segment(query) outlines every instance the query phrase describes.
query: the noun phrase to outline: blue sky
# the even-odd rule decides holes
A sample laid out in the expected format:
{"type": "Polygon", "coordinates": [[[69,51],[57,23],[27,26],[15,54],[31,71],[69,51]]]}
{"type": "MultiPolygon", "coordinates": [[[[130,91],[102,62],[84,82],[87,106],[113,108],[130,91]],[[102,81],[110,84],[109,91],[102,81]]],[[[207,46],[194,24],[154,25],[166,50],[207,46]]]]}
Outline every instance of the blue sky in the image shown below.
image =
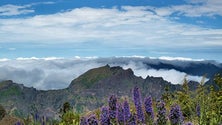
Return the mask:
{"type": "Polygon", "coordinates": [[[75,0],[56,0],[52,1],[28,0],[18,0],[14,1],[4,0],[0,0],[0,59],[4,58],[15,59],[21,57],[58,57],[71,58],[75,56],[89,57],[90,56],[104,57],[117,56],[127,56],[138,55],[152,57],[170,56],[173,57],[185,57],[199,59],[205,59],[216,60],[222,62],[222,8],[222,1],[218,0],[83,0],[79,1],[75,0]]]}

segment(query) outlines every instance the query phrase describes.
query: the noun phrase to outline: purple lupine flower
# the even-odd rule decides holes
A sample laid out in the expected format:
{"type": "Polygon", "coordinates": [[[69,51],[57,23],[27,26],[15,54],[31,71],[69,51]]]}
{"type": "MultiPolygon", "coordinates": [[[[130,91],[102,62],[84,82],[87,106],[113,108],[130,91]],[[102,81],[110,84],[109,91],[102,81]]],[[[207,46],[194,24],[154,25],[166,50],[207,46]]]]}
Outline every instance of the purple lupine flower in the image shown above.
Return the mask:
{"type": "Polygon", "coordinates": [[[19,121],[14,124],[15,125],[25,125],[19,121]]]}
{"type": "Polygon", "coordinates": [[[154,114],[152,106],[152,98],[153,97],[149,96],[144,99],[145,111],[148,117],[148,119],[152,120],[153,122],[154,118],[154,114]]]}
{"type": "Polygon", "coordinates": [[[19,121],[14,124],[16,125],[25,125],[21,122],[19,121]]]}
{"type": "Polygon", "coordinates": [[[171,123],[171,125],[181,125],[183,121],[183,115],[179,105],[175,104],[172,106],[171,107],[170,114],[169,115],[169,119],[171,123]]]}
{"type": "Polygon", "coordinates": [[[44,120],[41,125],[46,125],[44,120]]]}
{"type": "MultiPolygon", "coordinates": [[[[109,115],[109,111],[107,107],[102,107],[100,117],[100,121],[101,125],[110,125],[111,123],[110,122],[109,115]]],[[[87,125],[87,124],[86,123],[86,125],[87,125]]]]}
{"type": "Polygon", "coordinates": [[[35,121],[37,122],[38,121],[40,117],[39,117],[38,113],[35,113],[34,118],[35,121]]]}
{"type": "Polygon", "coordinates": [[[194,125],[190,122],[188,122],[183,125],[194,125]]]}
{"type": "Polygon", "coordinates": [[[196,113],[199,118],[200,116],[200,106],[201,105],[197,104],[196,109],[196,113]]]}
{"type": "Polygon", "coordinates": [[[134,87],[133,92],[133,98],[136,109],[137,115],[137,119],[140,123],[144,123],[145,121],[144,113],[142,108],[142,104],[140,91],[138,87],[134,87]]]}
{"type": "Polygon", "coordinates": [[[124,120],[125,122],[124,117],[124,110],[120,102],[118,105],[117,119],[119,124],[124,124],[124,120]]]}
{"type": "Polygon", "coordinates": [[[41,125],[45,125],[46,123],[45,124],[46,119],[45,121],[46,117],[42,116],[42,118],[40,122],[41,122],[41,125]]]}
{"type": "Polygon", "coordinates": [[[95,116],[96,115],[92,115],[88,118],[87,122],[88,120],[88,125],[98,125],[98,122],[95,116]]]}
{"type": "Polygon", "coordinates": [[[87,119],[85,117],[81,117],[80,121],[80,125],[87,125],[88,123],[87,124],[87,119]]]}
{"type": "Polygon", "coordinates": [[[124,113],[125,123],[127,123],[130,119],[131,116],[129,104],[126,99],[123,104],[124,113]]]}
{"type": "Polygon", "coordinates": [[[136,120],[136,115],[134,114],[132,114],[129,121],[127,125],[137,125],[136,120]]]}
{"type": "Polygon", "coordinates": [[[157,103],[157,111],[158,109],[157,113],[158,111],[157,115],[157,119],[156,124],[159,125],[166,125],[167,120],[166,116],[166,112],[165,103],[162,101],[161,101],[157,103]]]}
{"type": "Polygon", "coordinates": [[[117,99],[115,95],[112,95],[109,99],[109,116],[111,119],[115,119],[116,118],[117,104],[117,99]]]}

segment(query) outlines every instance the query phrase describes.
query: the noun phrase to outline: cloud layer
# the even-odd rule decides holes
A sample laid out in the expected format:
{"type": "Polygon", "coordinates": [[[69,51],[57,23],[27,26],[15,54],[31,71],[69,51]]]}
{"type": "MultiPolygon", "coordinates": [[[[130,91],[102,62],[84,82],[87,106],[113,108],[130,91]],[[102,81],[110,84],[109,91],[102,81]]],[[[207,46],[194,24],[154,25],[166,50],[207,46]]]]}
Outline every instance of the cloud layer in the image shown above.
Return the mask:
{"type": "MultiPolygon", "coordinates": [[[[69,43],[77,43],[92,42],[92,46],[95,41],[105,45],[134,47],[132,46],[160,46],[169,47],[173,44],[175,47],[188,46],[192,47],[221,46],[222,33],[222,29],[209,29],[187,24],[183,24],[172,21],[164,16],[179,12],[186,15],[187,14],[191,16],[188,11],[193,9],[192,7],[186,6],[174,6],[167,8],[159,8],[155,9],[154,7],[146,6],[123,6],[120,8],[93,8],[87,7],[77,8],[49,15],[38,15],[26,18],[6,19],[0,19],[0,36],[1,38],[0,43],[11,42],[16,42],[53,43],[60,43],[64,42],[69,43]]],[[[24,8],[18,6],[6,5],[6,8],[20,8],[24,8]]],[[[28,12],[33,11],[25,8],[24,12],[28,12]]],[[[217,13],[205,12],[211,14],[216,15],[221,13],[217,13]]],[[[7,13],[14,13],[14,11],[10,11],[7,13]]],[[[193,14],[197,16],[201,14],[193,14]]],[[[20,10],[18,13],[22,13],[20,10]]]]}
{"type": "MultiPolygon", "coordinates": [[[[131,68],[136,76],[140,76],[144,78],[148,76],[162,77],[166,80],[174,84],[180,84],[183,80],[187,73],[176,71],[178,70],[172,69],[167,70],[165,69],[160,69],[158,70],[150,68],[144,63],[149,62],[150,64],[159,63],[159,60],[152,59],[146,58],[133,57],[105,58],[82,58],[78,57],[71,59],[61,59],[63,58],[58,59],[54,57],[46,58],[37,58],[33,57],[31,58],[19,58],[15,60],[2,59],[0,65],[0,80],[5,80],[9,79],[15,81],[13,82],[21,83],[25,85],[30,87],[32,86],[38,89],[42,89],[46,90],[51,89],[59,89],[67,87],[73,79],[77,78],[77,77],[85,72],[90,69],[102,66],[108,64],[112,66],[120,66],[124,68],[124,69],[131,68]]],[[[200,81],[202,77],[200,76],[192,76],[188,74],[187,78],[190,80],[200,81]]],[[[187,66],[183,64],[190,64],[183,61],[179,61],[175,64],[187,66]]]]}

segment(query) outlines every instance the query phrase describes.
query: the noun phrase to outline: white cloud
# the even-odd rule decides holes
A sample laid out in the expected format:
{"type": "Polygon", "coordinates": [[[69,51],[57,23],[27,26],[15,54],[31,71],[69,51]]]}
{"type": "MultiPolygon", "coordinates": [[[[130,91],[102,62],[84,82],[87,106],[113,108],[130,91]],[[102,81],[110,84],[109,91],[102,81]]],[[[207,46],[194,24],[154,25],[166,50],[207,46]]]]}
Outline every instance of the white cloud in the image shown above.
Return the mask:
{"type": "Polygon", "coordinates": [[[65,59],[61,57],[42,57],[44,58],[32,57],[29,58],[25,57],[19,57],[15,59],[18,60],[22,60],[20,61],[25,60],[43,60],[47,61],[54,60],[65,59]]]}
{"type": "Polygon", "coordinates": [[[192,25],[180,24],[169,20],[161,15],[167,15],[163,14],[157,15],[150,11],[147,11],[152,7],[141,7],[123,6],[121,10],[114,8],[110,9],[100,8],[88,8],[90,7],[77,8],[72,10],[49,15],[36,15],[36,16],[23,19],[0,19],[0,36],[1,38],[0,43],[13,42],[17,42],[54,43],[79,43],[88,42],[93,44],[95,41],[103,44],[109,46],[109,45],[122,47],[147,46],[147,47],[154,46],[158,46],[171,47],[172,45],[177,46],[193,46],[191,47],[200,46],[222,46],[221,42],[222,38],[222,29],[207,29],[192,25]]]}
{"type": "Polygon", "coordinates": [[[1,58],[0,61],[1,62],[9,61],[11,59],[5,58],[1,58]]]}
{"type": "Polygon", "coordinates": [[[18,15],[32,13],[35,11],[33,9],[29,9],[31,6],[30,5],[20,6],[8,4],[9,5],[6,5],[0,6],[0,16],[9,16],[18,15]]]}
{"type": "Polygon", "coordinates": [[[196,17],[207,16],[211,17],[217,15],[218,15],[222,16],[222,12],[221,8],[222,4],[222,1],[218,0],[187,0],[188,4],[180,5],[171,6],[167,7],[154,8],[150,8],[155,11],[158,15],[163,16],[168,16],[176,13],[178,16],[183,15],[189,17],[196,17]]]}
{"type": "Polygon", "coordinates": [[[19,15],[33,13],[36,11],[33,9],[32,8],[33,6],[41,4],[54,4],[54,2],[37,2],[39,3],[34,3],[23,5],[15,5],[9,4],[1,6],[0,7],[0,16],[10,16],[19,15]]]}
{"type": "Polygon", "coordinates": [[[166,56],[163,56],[159,57],[159,59],[164,60],[173,60],[186,61],[204,61],[204,59],[195,59],[182,57],[170,57],[166,56]]]}
{"type": "MultiPolygon", "coordinates": [[[[135,72],[133,73],[137,76],[140,76],[145,79],[148,76],[161,77],[165,80],[172,83],[173,84],[182,84],[185,77],[189,80],[200,82],[202,78],[202,76],[195,76],[189,75],[183,72],[178,71],[174,69],[167,70],[165,69],[155,70],[157,69],[147,69],[147,66],[146,66],[142,63],[131,62],[125,65],[123,65],[123,68],[126,69],[130,68],[135,72]]],[[[206,81],[208,80],[207,78],[206,81]]]]}
{"type": "Polygon", "coordinates": [[[64,88],[68,86],[72,80],[85,72],[90,69],[101,66],[103,65],[95,62],[91,59],[85,59],[81,60],[75,58],[71,59],[51,58],[53,57],[45,58],[39,58],[33,57],[31,58],[19,58],[15,60],[1,59],[2,60],[0,64],[0,80],[13,80],[14,82],[21,83],[25,85],[30,87],[32,86],[38,89],[53,89],[64,88]]]}

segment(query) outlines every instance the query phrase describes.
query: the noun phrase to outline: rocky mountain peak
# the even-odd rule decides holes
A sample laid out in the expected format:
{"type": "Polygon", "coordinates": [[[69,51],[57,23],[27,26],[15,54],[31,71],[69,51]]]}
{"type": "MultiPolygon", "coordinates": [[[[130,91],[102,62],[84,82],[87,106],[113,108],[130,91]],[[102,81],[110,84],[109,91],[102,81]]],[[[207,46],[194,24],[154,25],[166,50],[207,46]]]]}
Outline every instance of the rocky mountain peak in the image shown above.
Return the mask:
{"type": "Polygon", "coordinates": [[[118,66],[110,67],[107,63],[107,65],[100,67],[89,70],[85,73],[72,81],[69,87],[70,88],[77,87],[89,88],[100,81],[101,81],[108,78],[116,76],[123,77],[132,77],[134,74],[132,70],[133,69],[128,69],[124,70],[122,67],[118,66]]]}

